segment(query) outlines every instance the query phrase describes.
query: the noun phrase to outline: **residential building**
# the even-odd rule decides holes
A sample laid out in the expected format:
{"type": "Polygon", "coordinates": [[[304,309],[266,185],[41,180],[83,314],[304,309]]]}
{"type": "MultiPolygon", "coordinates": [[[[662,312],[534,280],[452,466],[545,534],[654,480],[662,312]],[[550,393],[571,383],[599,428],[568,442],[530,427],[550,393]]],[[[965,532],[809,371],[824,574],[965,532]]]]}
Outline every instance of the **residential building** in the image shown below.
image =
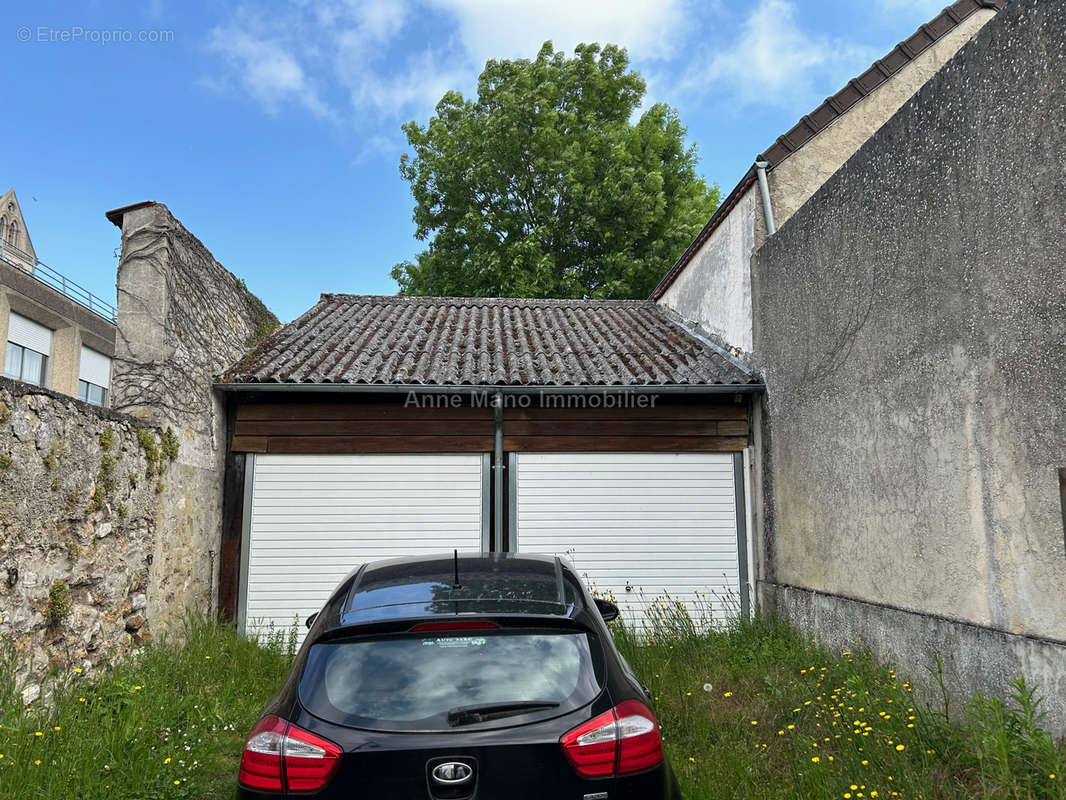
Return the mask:
{"type": "Polygon", "coordinates": [[[1006,0],[957,0],[797,123],[761,155],[722,202],[714,215],[656,288],[651,297],[739,352],[750,353],[753,345],[750,260],[767,236],[767,211],[773,227],[780,227],[895,113],[964,45],[1004,6],[1006,0]]]}
{"type": "Polygon", "coordinates": [[[904,666],[929,697],[939,695],[935,671],[952,697],[964,698],[976,691],[1005,697],[1011,679],[1023,675],[1043,699],[1044,724],[1060,735],[1066,731],[1066,336],[1066,194],[1059,154],[1066,152],[1066,0],[1012,0],[757,250],[753,259],[754,358],[767,388],[757,431],[764,511],[756,548],[759,597],[832,647],[862,641],[888,662],[904,666]]]}
{"type": "Polygon", "coordinates": [[[13,189],[8,189],[0,202],[0,352],[4,367],[4,376],[54,390],[96,405],[108,406],[116,335],[114,307],[37,259],[19,202],[13,189]]]}

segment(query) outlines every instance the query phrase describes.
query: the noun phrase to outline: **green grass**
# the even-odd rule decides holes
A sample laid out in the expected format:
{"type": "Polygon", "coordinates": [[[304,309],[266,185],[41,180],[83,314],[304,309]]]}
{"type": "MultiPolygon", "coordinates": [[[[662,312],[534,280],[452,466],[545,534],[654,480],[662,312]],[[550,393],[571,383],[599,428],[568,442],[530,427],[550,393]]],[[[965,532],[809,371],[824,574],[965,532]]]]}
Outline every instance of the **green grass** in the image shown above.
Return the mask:
{"type": "Polygon", "coordinates": [[[943,713],[929,709],[916,699],[910,682],[864,652],[831,653],[771,617],[731,621],[707,633],[674,603],[663,603],[650,615],[640,638],[618,624],[613,628],[621,651],[650,690],[664,733],[664,743],[686,798],[906,798],[1065,798],[1066,755],[1039,726],[1042,717],[1034,691],[1020,680],[1013,683],[1013,703],[977,697],[970,702],[962,720],[949,725],[943,713]]]}
{"type": "MultiPolygon", "coordinates": [[[[674,605],[658,607],[641,638],[618,624],[613,628],[621,650],[653,693],[667,749],[687,798],[927,798],[1065,798],[1066,756],[1040,728],[1039,707],[1032,689],[1016,681],[1013,703],[977,698],[969,703],[963,722],[953,725],[915,700],[908,682],[864,653],[830,653],[771,618],[729,622],[708,633],[674,605]]],[[[16,661],[11,642],[0,644],[0,797],[27,800],[122,798],[233,798],[241,744],[263,705],[288,673],[294,641],[277,638],[261,647],[237,635],[230,627],[195,620],[189,623],[184,645],[162,642],[145,648],[111,672],[90,678],[74,672],[53,676],[50,701],[26,710],[10,682],[16,661]]]]}
{"type": "Polygon", "coordinates": [[[0,664],[0,797],[24,800],[67,800],[71,798],[226,798],[234,796],[236,768],[243,741],[263,705],[286,676],[291,662],[292,643],[278,638],[262,647],[237,635],[231,628],[194,620],[187,625],[183,647],[164,642],[146,647],[113,671],[90,680],[75,671],[53,676],[47,684],[53,700],[26,709],[11,682],[15,657],[10,641],[3,644],[0,664]]]}

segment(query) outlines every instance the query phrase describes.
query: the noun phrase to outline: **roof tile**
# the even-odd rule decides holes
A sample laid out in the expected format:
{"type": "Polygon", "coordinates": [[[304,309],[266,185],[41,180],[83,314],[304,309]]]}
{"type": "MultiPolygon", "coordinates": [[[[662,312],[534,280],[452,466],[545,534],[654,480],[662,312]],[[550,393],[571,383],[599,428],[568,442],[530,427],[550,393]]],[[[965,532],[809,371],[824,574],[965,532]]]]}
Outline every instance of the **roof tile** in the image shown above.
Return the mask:
{"type": "Polygon", "coordinates": [[[757,382],[750,370],[724,350],[677,324],[657,305],[648,301],[544,300],[463,298],[419,298],[323,294],[319,303],[293,322],[281,328],[222,377],[222,383],[254,383],[521,386],[610,385],[614,386],[751,384],[757,382]]]}

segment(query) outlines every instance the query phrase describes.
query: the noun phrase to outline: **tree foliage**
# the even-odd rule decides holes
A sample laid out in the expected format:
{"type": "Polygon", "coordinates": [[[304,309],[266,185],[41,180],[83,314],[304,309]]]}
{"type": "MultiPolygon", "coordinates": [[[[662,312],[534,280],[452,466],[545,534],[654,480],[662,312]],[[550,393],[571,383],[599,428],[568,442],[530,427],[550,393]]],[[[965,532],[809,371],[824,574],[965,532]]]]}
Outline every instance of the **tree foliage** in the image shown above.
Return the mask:
{"type": "Polygon", "coordinates": [[[631,123],[645,93],[645,81],[629,67],[627,52],[617,46],[579,45],[570,59],[545,42],[535,60],[489,61],[480,77],[475,101],[448,91],[425,127],[413,122],[402,126],[414,155],[402,155],[399,169],[412,188],[417,238],[429,244],[414,262],[397,263],[392,272],[403,294],[580,298],[645,298],[717,207],[718,191],[696,174],[696,147],[684,145],[685,130],[674,110],[663,104],[652,105],[631,123]]]}

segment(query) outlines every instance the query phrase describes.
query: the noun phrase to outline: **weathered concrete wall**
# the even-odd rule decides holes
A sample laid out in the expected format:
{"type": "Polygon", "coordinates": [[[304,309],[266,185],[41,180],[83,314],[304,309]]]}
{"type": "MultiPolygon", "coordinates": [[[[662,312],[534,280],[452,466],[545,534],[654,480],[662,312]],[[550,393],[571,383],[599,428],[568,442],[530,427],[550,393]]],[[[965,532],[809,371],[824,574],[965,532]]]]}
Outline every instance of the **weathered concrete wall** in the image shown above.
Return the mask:
{"type": "Polygon", "coordinates": [[[1018,0],[991,21],[758,251],[754,258],[755,354],[767,382],[768,480],[763,591],[826,634],[830,631],[781,585],[816,591],[850,622],[847,630],[897,652],[917,654],[906,640],[921,633],[912,618],[930,615],[982,627],[988,635],[943,635],[940,648],[968,689],[1003,690],[992,678],[1025,671],[1051,691],[1055,725],[1065,731],[1066,555],[1056,469],[1066,465],[1066,235],[1066,189],[1061,156],[1066,150],[1066,0],[1018,0]],[[912,615],[867,615],[856,603],[899,608],[912,615]]]}
{"type": "Polygon", "coordinates": [[[49,665],[87,670],[121,657],[133,643],[144,641],[152,630],[146,618],[147,594],[150,583],[166,585],[170,578],[153,559],[165,533],[160,525],[160,500],[175,477],[162,453],[163,434],[138,420],[21,383],[0,378],[0,636],[13,639],[20,655],[18,681],[29,703],[41,693],[38,681],[49,665]],[[70,597],[66,613],[50,593],[58,580],[70,597]]]}
{"type": "MultiPolygon", "coordinates": [[[[871,135],[877,130],[996,13],[990,9],[976,12],[909,63],[814,138],[767,173],[775,225],[780,228],[871,135]]],[[[753,346],[750,259],[754,251],[765,241],[767,229],[757,184],[750,188],[706,241],[658,302],[745,354],[751,352],[753,346]]]]}
{"type": "MultiPolygon", "coordinates": [[[[984,9],[974,13],[941,39],[924,51],[799,150],[780,163],[768,175],[775,223],[779,229],[858,149],[865,142],[983,26],[997,14],[993,9],[984,9]]],[[[765,222],[760,218],[757,233],[758,245],[765,241],[765,222]]]]}
{"type": "Polygon", "coordinates": [[[762,215],[758,189],[756,185],[747,191],[729,214],[707,240],[659,301],[686,321],[692,322],[729,345],[749,353],[752,346],[752,330],[749,259],[755,246],[755,220],[762,215]]]}
{"type": "Polygon", "coordinates": [[[170,470],[174,475],[162,494],[159,526],[168,533],[159,540],[154,560],[163,567],[154,573],[147,589],[148,615],[158,629],[178,622],[188,610],[214,610],[221,529],[223,472],[226,447],[224,406],[211,387],[215,377],[240,358],[255,340],[272,330],[278,320],[179,223],[162,203],[128,210],[122,216],[122,249],[118,275],[118,333],[112,406],[178,432],[180,454],[170,470]]]}
{"type": "Polygon", "coordinates": [[[1002,695],[1009,682],[1020,674],[1039,681],[1039,693],[1051,701],[1041,709],[1050,711],[1046,726],[1060,733],[1066,730],[1066,716],[1061,699],[1066,695],[1066,646],[932,615],[784,586],[765,584],[764,600],[785,611],[793,624],[801,629],[814,632],[825,645],[842,651],[862,642],[886,662],[893,664],[912,682],[919,697],[937,709],[943,706],[942,690],[930,671],[935,669],[934,653],[943,654],[943,682],[950,695],[949,714],[961,716],[968,700],[976,688],[1002,695]]]}

